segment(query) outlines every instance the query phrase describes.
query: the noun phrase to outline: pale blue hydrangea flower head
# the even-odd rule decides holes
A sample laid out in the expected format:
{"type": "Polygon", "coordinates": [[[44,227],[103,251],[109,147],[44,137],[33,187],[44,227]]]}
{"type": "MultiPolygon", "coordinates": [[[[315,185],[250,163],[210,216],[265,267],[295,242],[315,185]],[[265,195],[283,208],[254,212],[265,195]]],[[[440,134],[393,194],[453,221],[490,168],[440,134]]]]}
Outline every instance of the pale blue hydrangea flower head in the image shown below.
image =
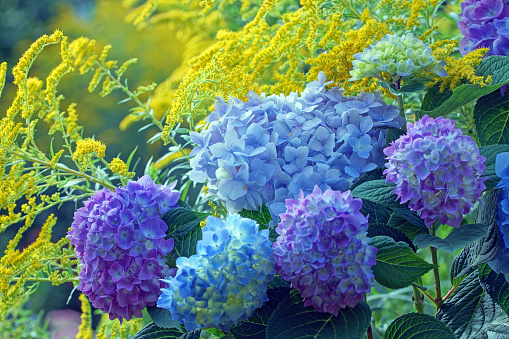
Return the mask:
{"type": "Polygon", "coordinates": [[[229,214],[224,221],[214,217],[208,217],[203,230],[203,239],[197,242],[197,253],[188,258],[184,257],[178,258],[176,262],[178,270],[175,276],[164,281],[170,286],[163,290],[157,303],[158,307],[168,309],[172,315],[172,319],[184,324],[188,332],[197,328],[214,327],[227,331],[233,326],[250,317],[256,309],[262,306],[268,299],[266,291],[268,282],[274,278],[275,270],[271,243],[268,238],[269,229],[259,231],[259,225],[251,219],[243,218],[236,214],[229,214]]]}
{"type": "Polygon", "coordinates": [[[470,136],[463,135],[461,129],[455,127],[455,122],[441,117],[434,119],[426,115],[414,124],[407,123],[407,133],[401,136],[388,147],[384,151],[388,161],[385,165],[386,182],[392,182],[396,184],[394,191],[402,203],[409,203],[409,208],[419,214],[429,228],[437,219],[440,223],[459,228],[464,215],[468,213],[485,189],[484,182],[488,177],[481,177],[485,168],[485,157],[479,154],[479,150],[470,136]]]}
{"type": "Polygon", "coordinates": [[[260,96],[251,91],[247,96],[247,102],[232,98],[226,103],[220,97],[216,100],[215,109],[207,119],[208,125],[200,133],[190,132],[191,140],[197,145],[192,152],[190,179],[197,182],[207,182],[209,192],[214,193],[224,202],[229,212],[237,212],[242,209],[256,210],[266,203],[274,219],[285,210],[285,199],[298,197],[300,190],[310,194],[316,184],[324,190],[328,189],[345,190],[364,173],[383,166],[383,149],[386,145],[385,134],[388,127],[401,128],[404,122],[396,106],[385,104],[380,92],[360,94],[354,97],[343,96],[339,88],[326,89],[327,81],[324,73],[320,73],[317,80],[308,84],[305,91],[299,94],[260,96]]]}
{"type": "Polygon", "coordinates": [[[447,74],[444,68],[446,61],[440,61],[435,58],[429,45],[414,37],[410,32],[402,36],[388,34],[379,41],[371,45],[362,52],[354,55],[353,68],[350,72],[351,77],[350,81],[359,80],[366,77],[373,77],[383,81],[383,73],[389,74],[395,82],[398,82],[403,78],[411,76],[419,76],[425,73],[430,73],[440,76],[446,76],[447,74]]]}
{"type": "Polygon", "coordinates": [[[154,183],[148,174],[137,181],[131,181],[124,187],[118,187],[113,193],[106,188],[98,191],[84,203],[84,207],[79,208],[75,213],[73,222],[67,236],[75,247],[75,253],[81,264],[78,289],[86,295],[93,306],[109,314],[110,319],[129,320],[134,316],[142,318],[142,310],[147,306],[155,306],[162,284],[159,279],[167,277],[170,273],[165,257],[174,247],[174,239],[165,239],[168,226],[159,218],[170,209],[178,207],[179,192],[172,191],[176,183],[166,187],[154,183]]]}
{"type": "Polygon", "coordinates": [[[370,291],[374,281],[374,277],[371,268],[376,262],[377,249],[369,244],[370,240],[367,236],[368,220],[360,211],[362,200],[353,198],[350,191],[341,192],[328,189],[324,192],[317,185],[307,197],[301,190],[297,200],[286,200],[287,212],[280,215],[281,221],[275,230],[279,235],[273,246],[277,272],[284,279],[290,282],[292,287],[301,292],[305,306],[313,306],[318,312],[327,312],[338,316],[338,310],[347,306],[353,307],[370,291]]]}

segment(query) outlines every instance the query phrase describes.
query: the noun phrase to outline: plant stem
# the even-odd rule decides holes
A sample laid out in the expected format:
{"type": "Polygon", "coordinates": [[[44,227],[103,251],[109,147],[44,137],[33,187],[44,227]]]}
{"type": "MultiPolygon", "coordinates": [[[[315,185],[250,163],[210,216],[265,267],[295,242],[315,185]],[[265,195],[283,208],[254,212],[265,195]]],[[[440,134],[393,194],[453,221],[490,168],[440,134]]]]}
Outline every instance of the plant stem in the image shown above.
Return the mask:
{"type": "Polygon", "coordinates": [[[420,290],[417,287],[413,286],[413,293],[414,291],[413,299],[414,307],[417,313],[424,313],[424,308],[425,304],[424,297],[420,290]]]}
{"type": "Polygon", "coordinates": [[[403,96],[404,95],[401,94],[397,95],[398,109],[399,107],[400,116],[405,117],[405,110],[403,100],[403,96]]]}
{"type": "MultiPolygon", "coordinates": [[[[438,263],[438,254],[437,256],[438,249],[434,247],[430,247],[432,258],[432,262],[435,266],[433,269],[434,278],[435,282],[436,296],[435,300],[436,302],[436,307],[437,311],[439,310],[443,303],[442,297],[441,294],[441,288],[439,272],[438,263]]],[[[436,230],[436,223],[435,223],[431,225],[430,230],[430,234],[434,236],[435,236],[436,230]]]]}
{"type": "Polygon", "coordinates": [[[373,339],[373,335],[371,325],[370,325],[367,330],[367,338],[369,339],[373,339]]]}
{"type": "Polygon", "coordinates": [[[457,286],[452,286],[451,288],[442,300],[442,303],[446,301],[453,293],[456,290],[457,286]]]}

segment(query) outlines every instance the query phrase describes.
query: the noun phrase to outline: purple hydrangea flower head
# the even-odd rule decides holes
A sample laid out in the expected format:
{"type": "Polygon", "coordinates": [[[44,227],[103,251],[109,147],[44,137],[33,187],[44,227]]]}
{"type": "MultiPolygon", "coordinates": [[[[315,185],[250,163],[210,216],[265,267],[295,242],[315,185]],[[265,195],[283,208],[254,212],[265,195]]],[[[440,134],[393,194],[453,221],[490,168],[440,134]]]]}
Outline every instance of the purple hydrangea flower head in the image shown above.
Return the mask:
{"type": "Polygon", "coordinates": [[[497,213],[497,219],[501,241],[497,257],[488,263],[492,269],[496,271],[497,274],[503,273],[507,281],[509,282],[509,190],[509,153],[502,153],[497,155],[495,166],[496,166],[496,175],[502,179],[496,187],[500,189],[498,200],[497,213]]]}
{"type": "Polygon", "coordinates": [[[305,306],[313,306],[317,311],[338,314],[338,309],[348,306],[353,307],[371,290],[374,278],[371,268],[375,263],[376,248],[367,244],[371,241],[367,236],[368,220],[360,211],[362,200],[353,198],[350,191],[341,192],[328,189],[323,193],[319,186],[315,186],[311,194],[305,196],[301,190],[297,200],[286,199],[287,212],[280,215],[281,220],[275,231],[280,235],[273,244],[274,255],[276,263],[276,271],[284,279],[291,282],[291,286],[301,292],[305,306]]]}
{"type": "Polygon", "coordinates": [[[459,29],[463,36],[460,42],[460,52],[464,55],[477,48],[489,48],[487,55],[504,55],[509,56],[509,36],[508,32],[509,24],[509,2],[502,0],[466,0],[461,5],[462,10],[458,24],[459,29]]]}
{"type": "Polygon", "coordinates": [[[462,135],[462,131],[455,127],[454,121],[440,117],[434,119],[426,115],[414,124],[407,123],[408,131],[384,150],[387,160],[385,173],[387,183],[392,182],[396,184],[394,191],[402,203],[409,202],[409,208],[418,213],[428,227],[435,221],[455,227],[459,227],[464,215],[468,213],[485,189],[484,181],[488,178],[481,176],[485,168],[485,157],[480,155],[479,150],[472,139],[468,136],[462,135]]]}
{"type": "Polygon", "coordinates": [[[131,181],[124,187],[118,187],[113,193],[106,188],[98,191],[84,203],[84,207],[79,208],[75,213],[73,222],[67,236],[75,247],[75,253],[81,264],[79,289],[88,297],[93,306],[109,314],[110,319],[130,319],[134,316],[142,317],[141,311],[147,306],[154,306],[163,285],[159,279],[168,277],[170,271],[164,257],[173,250],[174,243],[173,239],[164,239],[168,227],[159,217],[171,209],[178,207],[179,192],[172,191],[176,184],[166,186],[156,185],[147,174],[137,181],[131,181]]]}
{"type": "Polygon", "coordinates": [[[310,194],[316,184],[324,190],[328,189],[345,190],[364,173],[383,166],[384,159],[382,150],[385,146],[385,134],[388,127],[401,128],[404,122],[396,106],[385,104],[380,92],[360,94],[354,97],[343,96],[341,90],[336,87],[326,91],[326,75],[321,71],[317,81],[310,82],[301,94],[291,93],[287,96],[282,95],[260,96],[252,91],[248,93],[246,102],[231,97],[227,104],[221,97],[216,100],[215,109],[207,119],[208,125],[200,133],[190,132],[191,140],[197,145],[192,152],[190,179],[197,182],[206,182],[210,192],[218,196],[232,213],[243,209],[258,210],[264,202],[269,208],[274,220],[285,210],[285,199],[296,198],[301,190],[310,194]]]}
{"type": "Polygon", "coordinates": [[[203,238],[197,242],[196,254],[188,258],[184,257],[179,257],[176,262],[178,269],[175,276],[162,281],[168,283],[169,287],[162,289],[162,293],[157,302],[158,307],[168,309],[171,313],[172,319],[184,324],[188,331],[194,330],[198,328],[213,327],[226,331],[243,320],[247,320],[257,308],[261,307],[268,299],[266,291],[268,282],[274,278],[275,271],[273,254],[268,229],[259,231],[259,225],[253,220],[241,217],[237,214],[228,214],[225,221],[211,216],[207,218],[206,224],[203,229],[203,238]]]}

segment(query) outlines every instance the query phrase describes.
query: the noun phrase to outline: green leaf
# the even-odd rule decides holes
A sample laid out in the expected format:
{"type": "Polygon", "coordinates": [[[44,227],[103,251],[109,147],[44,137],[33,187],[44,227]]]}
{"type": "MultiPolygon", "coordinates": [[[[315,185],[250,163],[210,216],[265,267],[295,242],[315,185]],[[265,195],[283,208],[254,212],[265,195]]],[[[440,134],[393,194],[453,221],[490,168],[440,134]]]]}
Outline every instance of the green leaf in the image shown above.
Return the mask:
{"type": "Polygon", "coordinates": [[[290,288],[290,283],[282,279],[280,276],[276,275],[273,280],[272,280],[268,282],[267,287],[269,289],[286,288],[286,287],[290,288]]]}
{"type": "Polygon", "coordinates": [[[386,339],[456,339],[456,337],[451,329],[443,323],[432,316],[426,314],[410,313],[397,318],[390,324],[385,333],[383,338],[386,339]]]}
{"type": "Polygon", "coordinates": [[[367,233],[368,237],[383,236],[387,236],[391,238],[397,242],[400,241],[407,243],[414,252],[416,252],[416,248],[414,246],[412,242],[403,232],[396,228],[388,226],[384,224],[374,223],[369,224],[367,233]]]}
{"type": "Polygon", "coordinates": [[[460,339],[473,338],[500,316],[503,312],[483,289],[480,284],[477,272],[472,272],[462,281],[453,296],[444,303],[435,316],[452,329],[455,335],[460,339]]]}
{"type": "Polygon", "coordinates": [[[447,85],[443,92],[440,91],[441,83],[437,83],[429,88],[424,97],[423,101],[421,105],[421,111],[431,111],[441,106],[445,101],[451,97],[453,93],[447,85]]]}
{"type": "Polygon", "coordinates": [[[138,146],[136,146],[129,156],[126,162],[127,168],[129,170],[131,162],[133,158],[135,153],[137,150],[138,146]]]}
{"type": "Polygon", "coordinates": [[[492,270],[490,266],[485,264],[479,266],[478,270],[479,278],[481,285],[484,289],[490,296],[502,309],[509,316],[509,283],[506,279],[504,273],[498,274],[492,270]]]}
{"type": "Polygon", "coordinates": [[[430,111],[419,110],[415,111],[415,116],[419,119],[426,114],[431,117],[435,118],[439,116],[445,116],[459,108],[481,97],[489,94],[498,90],[503,84],[494,85],[481,87],[480,85],[467,84],[463,84],[454,89],[453,94],[448,98],[438,107],[430,111]]]}
{"type": "Polygon", "coordinates": [[[392,238],[385,236],[374,236],[370,244],[378,249],[376,256],[376,265],[372,267],[375,278],[381,285],[394,289],[405,287],[410,285],[435,266],[426,262],[414,253],[407,243],[403,242],[395,242],[392,238]]]}
{"type": "Polygon", "coordinates": [[[381,179],[383,174],[383,170],[382,168],[378,168],[373,170],[366,173],[363,173],[357,181],[351,186],[350,190],[352,190],[361,184],[365,182],[374,180],[381,179]]]}
{"type": "Polygon", "coordinates": [[[171,313],[168,309],[159,308],[155,306],[147,306],[147,311],[150,316],[152,320],[158,327],[170,329],[174,327],[177,331],[181,331],[180,323],[172,319],[171,313]]]}
{"type": "Polygon", "coordinates": [[[395,128],[388,128],[386,134],[386,144],[389,145],[390,145],[390,143],[398,139],[401,135],[405,134],[405,131],[401,129],[395,128]]]}
{"type": "Polygon", "coordinates": [[[281,302],[290,294],[291,288],[289,287],[282,287],[284,288],[268,289],[267,293],[269,300],[264,303],[262,307],[255,310],[253,314],[249,319],[244,321],[238,326],[232,327],[229,333],[233,334],[236,339],[265,339],[267,335],[266,331],[269,320],[271,316],[281,302]]]}
{"type": "Polygon", "coordinates": [[[491,75],[492,85],[498,84],[505,83],[509,77],[509,58],[506,56],[489,56],[481,61],[476,71],[476,75],[487,77],[489,75],[491,75]]]}
{"type": "Polygon", "coordinates": [[[413,214],[416,212],[413,212],[408,209],[392,209],[398,212],[393,212],[388,222],[388,226],[396,228],[402,232],[412,241],[417,235],[422,234],[428,234],[428,230],[421,219],[417,215],[417,218],[413,218],[413,214]],[[402,210],[409,212],[408,215],[401,215],[404,213],[398,213],[402,210]]]}
{"type": "Polygon", "coordinates": [[[170,329],[167,329],[159,327],[153,322],[151,322],[140,330],[139,332],[132,337],[132,339],[169,339],[173,338],[184,339],[199,339],[200,337],[201,330],[198,329],[190,332],[184,333],[170,329]]]}
{"type": "Polygon", "coordinates": [[[363,203],[360,211],[363,215],[367,216],[369,213],[368,223],[388,223],[391,216],[392,211],[385,207],[375,203],[368,200],[363,199],[363,203]]]}
{"type": "Polygon", "coordinates": [[[392,207],[396,208],[401,207],[400,203],[396,201],[397,196],[393,192],[395,185],[394,183],[386,183],[384,179],[380,179],[378,180],[373,180],[365,182],[356,187],[352,192],[352,195],[357,198],[361,198],[364,200],[368,200],[370,201],[386,207],[392,207]]]}
{"type": "Polygon", "coordinates": [[[500,153],[509,152],[509,145],[486,145],[488,146],[483,146],[479,148],[479,151],[481,155],[487,158],[484,164],[487,167],[496,165],[495,164],[497,155],[500,153]]]}
{"type": "Polygon", "coordinates": [[[251,219],[257,222],[260,226],[260,230],[263,229],[267,228],[267,226],[272,219],[269,209],[266,205],[267,204],[263,203],[261,209],[255,211],[243,209],[238,213],[242,217],[251,219]]]}
{"type": "Polygon", "coordinates": [[[196,254],[196,243],[202,239],[202,229],[200,225],[197,225],[192,231],[183,238],[179,239],[174,239],[175,243],[174,248],[170,253],[167,258],[170,261],[169,264],[170,267],[175,267],[175,262],[178,257],[189,257],[192,255],[196,254]]]}
{"type": "Polygon", "coordinates": [[[162,219],[168,226],[168,230],[166,234],[170,236],[175,239],[179,239],[184,237],[188,234],[194,229],[199,226],[201,221],[207,218],[210,214],[201,212],[197,212],[186,208],[179,207],[170,210],[163,215],[162,219]]]}
{"type": "Polygon", "coordinates": [[[452,255],[453,253],[462,248],[487,235],[487,227],[483,224],[469,224],[465,225],[462,225],[458,228],[456,228],[444,239],[428,234],[422,234],[417,236],[414,240],[414,244],[420,248],[424,248],[430,246],[446,251],[452,255]]]}
{"type": "Polygon", "coordinates": [[[509,339],[509,317],[504,314],[498,318],[479,334],[473,339],[509,339]]]}
{"type": "Polygon", "coordinates": [[[502,96],[498,90],[488,95],[479,98],[474,108],[474,121],[476,128],[476,132],[479,143],[480,146],[499,144],[509,144],[509,96],[506,95],[502,96]]]}
{"type": "Polygon", "coordinates": [[[463,280],[462,276],[469,274],[474,271],[476,266],[472,267],[472,265],[475,261],[480,250],[480,243],[479,241],[465,247],[454,259],[451,268],[451,279],[452,285],[457,286],[463,280]]]}
{"type": "Polygon", "coordinates": [[[349,339],[358,339],[363,337],[370,323],[371,317],[371,311],[366,302],[360,300],[354,308],[348,307],[338,310],[338,316],[328,313],[317,312],[313,307],[305,307],[301,295],[297,293],[292,293],[282,301],[272,315],[268,323],[266,338],[277,339],[301,339],[305,338],[324,339],[334,338],[349,339]]]}

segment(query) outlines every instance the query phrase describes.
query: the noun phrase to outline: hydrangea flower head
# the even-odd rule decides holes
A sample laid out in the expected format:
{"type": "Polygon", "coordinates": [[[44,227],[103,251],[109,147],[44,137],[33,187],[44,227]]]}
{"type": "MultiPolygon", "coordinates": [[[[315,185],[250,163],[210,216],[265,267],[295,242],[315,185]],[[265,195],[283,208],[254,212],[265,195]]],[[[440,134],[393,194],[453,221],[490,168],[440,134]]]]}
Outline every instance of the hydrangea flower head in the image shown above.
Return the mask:
{"type": "Polygon", "coordinates": [[[350,72],[351,76],[350,81],[359,80],[366,77],[374,77],[383,81],[383,73],[388,73],[396,82],[404,77],[421,75],[426,72],[434,74],[438,76],[446,76],[447,74],[444,68],[446,61],[438,61],[434,56],[431,48],[420,40],[414,37],[411,33],[401,36],[388,34],[379,41],[371,45],[362,52],[354,55],[353,68],[350,72]]]}
{"type": "Polygon", "coordinates": [[[458,24],[460,32],[464,35],[459,44],[460,51],[463,55],[468,53],[475,49],[482,48],[489,48],[487,55],[509,55],[509,2],[502,0],[465,0],[461,5],[462,10],[458,24]]]}
{"type": "Polygon", "coordinates": [[[360,212],[362,200],[353,198],[349,190],[344,192],[329,190],[323,191],[316,185],[313,192],[307,196],[301,191],[297,200],[286,200],[287,211],[281,215],[281,221],[276,229],[279,236],[273,244],[274,255],[276,263],[276,271],[284,279],[291,282],[291,286],[301,292],[305,306],[313,306],[317,311],[332,313],[337,316],[339,309],[347,306],[354,307],[372,288],[374,276],[370,268],[376,263],[376,248],[367,244],[371,240],[367,236],[368,221],[360,212]]]}
{"type": "Polygon", "coordinates": [[[502,153],[497,155],[496,162],[496,175],[502,179],[496,187],[501,189],[498,198],[497,215],[497,219],[501,241],[497,257],[488,263],[493,270],[498,274],[503,273],[507,281],[509,282],[509,190],[509,153],[502,153]]]}
{"type": "Polygon", "coordinates": [[[418,213],[428,227],[436,220],[443,224],[447,224],[453,227],[459,227],[464,215],[468,213],[485,189],[484,181],[488,178],[481,176],[485,168],[485,157],[480,155],[479,150],[472,139],[468,136],[462,135],[462,131],[455,127],[454,121],[440,117],[434,119],[426,115],[414,124],[407,123],[408,131],[383,151],[387,156],[386,182],[392,182],[396,184],[394,191],[402,203],[409,202],[409,208],[418,213]]]}
{"type": "Polygon", "coordinates": [[[224,221],[211,216],[207,218],[206,224],[203,229],[203,239],[197,242],[197,253],[188,258],[184,257],[178,258],[176,263],[178,268],[176,275],[165,280],[170,287],[162,289],[162,293],[157,303],[158,307],[168,309],[172,315],[172,319],[184,324],[188,331],[206,327],[214,327],[226,331],[243,320],[247,320],[257,308],[261,307],[268,299],[266,291],[268,282],[272,280],[275,274],[274,261],[268,229],[259,231],[259,225],[253,220],[229,214],[224,221]]]}
{"type": "Polygon", "coordinates": [[[382,150],[385,146],[385,132],[388,127],[402,128],[404,122],[396,106],[385,104],[380,92],[362,93],[355,97],[345,97],[337,86],[327,91],[325,73],[320,73],[317,80],[308,84],[305,91],[300,94],[260,96],[251,91],[247,96],[247,102],[232,98],[226,103],[220,97],[216,100],[215,109],[207,119],[208,125],[200,133],[190,132],[191,140],[197,145],[192,152],[190,179],[197,182],[206,182],[210,192],[224,201],[229,212],[237,212],[243,209],[256,210],[266,203],[274,219],[285,210],[285,199],[298,197],[300,190],[310,194],[316,184],[324,189],[345,190],[364,173],[383,166],[384,159],[382,150]]]}
{"type": "Polygon", "coordinates": [[[147,306],[155,305],[162,286],[159,279],[167,277],[169,272],[165,257],[174,247],[173,239],[165,240],[167,226],[159,217],[169,210],[178,207],[179,193],[172,191],[176,184],[165,187],[155,184],[147,174],[137,181],[131,181],[124,187],[117,188],[114,192],[104,189],[98,191],[84,203],[84,207],[79,208],[74,215],[74,219],[67,237],[75,247],[75,253],[81,264],[79,289],[88,297],[93,306],[109,314],[110,319],[130,319],[134,316],[142,317],[141,311],[147,306]]]}

